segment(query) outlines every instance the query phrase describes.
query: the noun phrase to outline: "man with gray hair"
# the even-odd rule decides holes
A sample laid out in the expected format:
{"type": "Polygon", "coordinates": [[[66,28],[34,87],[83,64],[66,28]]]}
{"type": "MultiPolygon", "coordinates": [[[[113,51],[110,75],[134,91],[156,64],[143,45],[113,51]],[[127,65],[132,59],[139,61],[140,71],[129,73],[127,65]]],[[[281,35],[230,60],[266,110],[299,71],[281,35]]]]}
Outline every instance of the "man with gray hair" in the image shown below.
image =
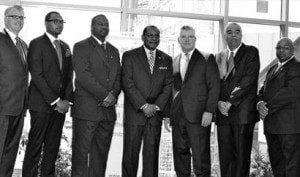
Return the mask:
{"type": "Polygon", "coordinates": [[[5,11],[4,16],[5,28],[0,34],[0,177],[11,177],[13,172],[15,162],[18,150],[20,138],[22,133],[24,118],[27,109],[28,77],[28,72],[26,59],[27,51],[27,44],[18,36],[24,24],[24,12],[21,6],[15,5],[17,6],[8,7],[5,11]]]}
{"type": "MultiPolygon", "coordinates": [[[[172,126],[172,132],[174,159],[174,164],[177,177],[191,177],[191,159],[193,159],[193,170],[196,177],[210,177],[211,168],[210,151],[210,133],[212,118],[216,110],[219,96],[220,85],[218,69],[215,58],[212,54],[207,54],[196,49],[195,46],[196,41],[195,30],[189,26],[182,26],[178,40],[181,47],[182,51],[173,61],[173,97],[170,108],[170,115],[172,126]]],[[[167,118],[164,122],[168,122],[167,118]]]]}

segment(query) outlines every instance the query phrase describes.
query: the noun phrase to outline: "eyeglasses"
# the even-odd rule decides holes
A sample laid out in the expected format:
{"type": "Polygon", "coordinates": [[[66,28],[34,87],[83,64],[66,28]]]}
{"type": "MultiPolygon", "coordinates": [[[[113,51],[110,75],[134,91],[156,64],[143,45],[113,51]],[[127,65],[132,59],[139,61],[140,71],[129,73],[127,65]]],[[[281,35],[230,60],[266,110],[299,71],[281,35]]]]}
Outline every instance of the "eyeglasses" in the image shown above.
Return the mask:
{"type": "Polygon", "coordinates": [[[277,50],[282,50],[280,49],[286,50],[290,50],[292,48],[288,46],[278,46],[274,48],[277,50]]]}
{"type": "Polygon", "coordinates": [[[23,16],[13,15],[9,15],[5,17],[10,17],[14,19],[15,20],[23,20],[26,18],[23,16]]]}
{"type": "Polygon", "coordinates": [[[181,39],[186,40],[191,40],[197,38],[194,36],[180,36],[181,39]]]}
{"type": "Polygon", "coordinates": [[[60,24],[64,24],[66,22],[63,20],[53,19],[51,20],[47,20],[48,22],[52,22],[56,25],[60,24]]]}

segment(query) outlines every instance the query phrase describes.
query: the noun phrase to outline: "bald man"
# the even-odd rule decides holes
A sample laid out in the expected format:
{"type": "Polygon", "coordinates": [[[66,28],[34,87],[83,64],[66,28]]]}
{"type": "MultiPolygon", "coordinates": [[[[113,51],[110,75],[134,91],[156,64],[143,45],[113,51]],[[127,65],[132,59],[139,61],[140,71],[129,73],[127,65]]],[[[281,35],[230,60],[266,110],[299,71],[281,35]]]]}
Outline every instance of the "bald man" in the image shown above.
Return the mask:
{"type": "Polygon", "coordinates": [[[5,10],[4,15],[5,28],[0,33],[0,177],[11,177],[12,175],[16,158],[23,127],[24,117],[27,107],[28,79],[28,73],[26,57],[27,53],[27,44],[19,37],[19,33],[23,27],[24,23],[24,12],[21,6],[16,5],[16,6],[9,7],[5,10]]]}
{"type": "Polygon", "coordinates": [[[300,177],[300,117],[299,119],[300,111],[300,63],[296,61],[295,57],[293,56],[294,50],[292,41],[288,38],[283,38],[276,44],[276,55],[278,59],[278,63],[269,69],[264,84],[264,85],[259,92],[259,101],[257,105],[260,117],[264,122],[264,131],[268,146],[269,155],[274,177],[300,177]]]}
{"type": "Polygon", "coordinates": [[[228,47],[224,50],[217,54],[216,58],[220,73],[221,85],[221,91],[218,104],[217,121],[216,119],[217,127],[221,175],[223,177],[245,177],[249,176],[250,162],[250,158],[252,146],[253,132],[255,124],[258,120],[256,106],[257,89],[259,70],[260,66],[259,55],[257,48],[242,43],[242,30],[239,24],[233,23],[229,23],[225,29],[225,37],[228,47]]]}

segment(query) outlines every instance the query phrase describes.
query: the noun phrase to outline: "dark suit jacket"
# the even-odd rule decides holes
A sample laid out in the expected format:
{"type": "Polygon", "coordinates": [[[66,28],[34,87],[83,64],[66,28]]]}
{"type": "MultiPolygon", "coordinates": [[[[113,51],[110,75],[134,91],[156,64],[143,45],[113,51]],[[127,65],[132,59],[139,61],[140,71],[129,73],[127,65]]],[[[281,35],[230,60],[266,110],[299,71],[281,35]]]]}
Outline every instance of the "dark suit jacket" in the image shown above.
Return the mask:
{"type": "MultiPolygon", "coordinates": [[[[129,124],[142,125],[146,124],[146,119],[149,119],[144,116],[144,112],[140,109],[144,104],[148,103],[157,105],[161,111],[163,111],[170,97],[172,86],[172,60],[170,56],[157,49],[156,53],[154,69],[153,70],[153,74],[151,74],[149,65],[147,57],[145,50],[142,45],[141,47],[128,51],[123,54],[122,61],[122,84],[125,95],[124,104],[124,111],[125,113],[124,122],[129,124]]],[[[154,125],[160,124],[162,119],[162,114],[159,113],[154,116],[150,118],[150,123],[154,125]]]]}
{"type": "Polygon", "coordinates": [[[277,134],[289,134],[300,133],[300,90],[300,63],[293,58],[280,68],[280,70],[274,74],[273,74],[277,67],[277,65],[275,65],[269,69],[264,85],[259,92],[259,101],[264,100],[267,104],[267,108],[269,109],[269,113],[266,117],[264,121],[264,129],[266,133],[277,134]]]}
{"type": "MultiPolygon", "coordinates": [[[[0,115],[18,116],[23,110],[27,108],[28,79],[28,71],[26,62],[22,61],[23,60],[19,54],[16,46],[12,40],[6,30],[4,33],[0,33],[0,115]]],[[[27,54],[27,46],[25,42],[21,40],[22,46],[26,56],[27,54]]]]}
{"type": "MultiPolygon", "coordinates": [[[[185,116],[188,121],[192,123],[202,123],[202,118],[203,112],[216,113],[217,104],[219,96],[220,89],[219,74],[218,67],[215,60],[215,56],[208,54],[201,54],[196,48],[192,54],[183,82],[180,73],[180,55],[174,59],[173,66],[173,76],[174,80],[173,95],[179,92],[177,96],[180,94],[182,101],[183,108],[185,116]]],[[[172,105],[170,112],[172,123],[174,118],[177,110],[172,109],[172,105]]]]}
{"type": "Polygon", "coordinates": [[[73,51],[74,53],[73,61],[75,73],[76,77],[75,82],[74,105],[72,109],[72,116],[76,118],[93,121],[98,121],[102,120],[107,121],[116,121],[116,116],[115,105],[110,107],[106,108],[101,105],[103,101],[111,90],[117,99],[120,92],[120,73],[121,75],[120,59],[118,49],[113,46],[108,42],[106,44],[106,52],[92,36],[86,39],[75,44],[73,51]]]}
{"type": "Polygon", "coordinates": [[[62,63],[62,70],[60,70],[59,64],[59,60],[55,49],[52,43],[46,34],[34,39],[30,42],[28,54],[28,59],[29,69],[32,78],[30,83],[29,90],[29,109],[40,112],[50,112],[54,110],[55,106],[50,105],[59,97],[64,100],[72,101],[72,96],[73,88],[72,81],[73,75],[72,62],[72,58],[69,46],[63,41],[60,42],[63,60],[62,63]]]}
{"type": "Polygon", "coordinates": [[[229,117],[222,115],[218,110],[217,117],[217,124],[243,124],[254,123],[258,121],[258,113],[256,109],[257,89],[259,70],[260,66],[259,55],[258,51],[255,47],[242,44],[236,54],[234,58],[234,67],[231,71],[227,78],[223,75],[227,72],[224,72],[224,68],[226,68],[226,62],[228,55],[228,50],[225,50],[217,54],[216,58],[220,73],[221,83],[221,91],[219,101],[229,101],[232,105],[229,111],[229,117]],[[234,91],[235,88],[238,88],[238,91],[234,91]]]}

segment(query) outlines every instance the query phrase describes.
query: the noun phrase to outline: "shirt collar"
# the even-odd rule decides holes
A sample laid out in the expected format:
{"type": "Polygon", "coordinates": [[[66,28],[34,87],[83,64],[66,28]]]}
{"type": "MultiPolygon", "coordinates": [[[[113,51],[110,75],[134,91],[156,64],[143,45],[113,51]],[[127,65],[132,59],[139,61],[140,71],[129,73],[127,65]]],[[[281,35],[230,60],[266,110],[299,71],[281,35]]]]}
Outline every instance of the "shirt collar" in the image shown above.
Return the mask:
{"type": "Polygon", "coordinates": [[[292,59],[293,59],[294,56],[293,56],[287,60],[281,63],[278,59],[278,66],[282,66],[281,67],[286,64],[286,63],[292,59]]]}
{"type": "MultiPolygon", "coordinates": [[[[188,52],[190,58],[195,50],[195,48],[193,49],[192,50],[188,52]]],[[[182,51],[181,54],[183,56],[185,56],[186,53],[182,51]]]]}
{"type": "Polygon", "coordinates": [[[54,47],[55,47],[54,41],[57,40],[59,40],[59,38],[56,38],[49,33],[47,31],[46,34],[49,39],[54,47]]]}
{"type": "Polygon", "coordinates": [[[242,44],[241,42],[240,44],[237,48],[232,51],[230,50],[228,46],[227,47],[228,53],[229,51],[229,55],[230,57],[230,52],[233,52],[233,55],[234,57],[241,46],[242,44]]]}
{"type": "MultiPolygon", "coordinates": [[[[150,50],[144,46],[143,46],[145,51],[148,58],[150,57],[150,51],[152,50],[150,50]]],[[[153,55],[156,56],[156,49],[153,50],[153,55]]]]}
{"type": "Polygon", "coordinates": [[[15,34],[5,27],[4,30],[5,28],[5,30],[8,34],[12,41],[16,44],[16,38],[17,36],[15,34]]]}
{"type": "Polygon", "coordinates": [[[106,46],[106,41],[102,42],[95,36],[94,35],[90,35],[99,43],[99,45],[105,44],[106,46]]]}

